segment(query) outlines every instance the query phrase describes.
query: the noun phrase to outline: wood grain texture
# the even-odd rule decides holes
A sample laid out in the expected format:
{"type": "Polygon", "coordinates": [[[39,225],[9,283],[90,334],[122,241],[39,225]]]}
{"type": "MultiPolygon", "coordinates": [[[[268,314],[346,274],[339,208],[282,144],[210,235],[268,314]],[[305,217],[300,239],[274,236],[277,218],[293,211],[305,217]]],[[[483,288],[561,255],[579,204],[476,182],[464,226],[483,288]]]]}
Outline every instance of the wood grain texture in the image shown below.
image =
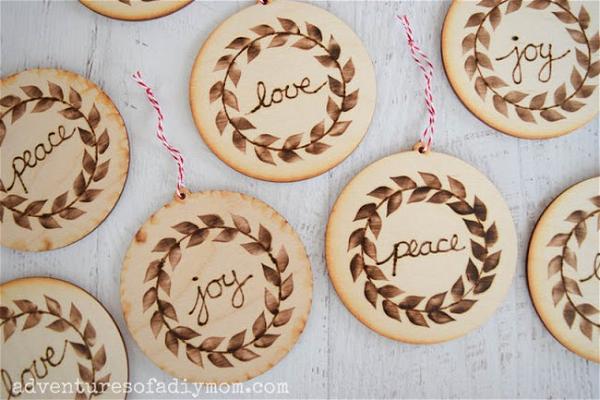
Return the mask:
{"type": "MultiPolygon", "coordinates": [[[[131,140],[131,169],[123,196],[105,223],[76,245],[43,254],[24,254],[2,248],[1,281],[36,274],[68,279],[97,295],[117,320],[128,345],[133,381],[155,378],[168,382],[170,378],[147,360],[126,331],[119,303],[119,278],[123,257],[133,234],[149,215],[172,197],[176,181],[175,164],[154,138],[154,116],[143,95],[129,77],[139,67],[167,110],[166,129],[173,143],[185,151],[189,187],[193,190],[221,189],[246,192],[267,202],[288,219],[303,239],[313,266],[314,300],[307,326],[297,345],[278,366],[253,381],[268,382],[288,381],[291,398],[437,398],[442,397],[495,398],[596,398],[600,395],[599,366],[578,357],[556,342],[543,326],[530,301],[525,274],[525,258],[529,236],[543,208],[566,187],[600,173],[598,150],[598,119],[569,135],[544,142],[520,140],[498,133],[477,120],[457,99],[443,74],[440,52],[440,30],[449,3],[434,1],[410,2],[325,2],[315,3],[338,16],[358,33],[374,61],[379,90],[373,123],[362,144],[346,161],[322,176],[292,184],[260,182],[235,172],[217,159],[197,134],[188,105],[188,82],[193,60],[204,40],[220,21],[251,2],[196,2],[168,17],[142,23],[119,22],[95,14],[76,2],[37,2],[3,1],[1,17],[2,76],[35,66],[59,67],[75,71],[100,84],[122,112],[131,140]],[[403,345],[381,337],[362,325],[343,306],[329,282],[323,257],[324,232],[330,208],[349,179],[376,159],[411,148],[425,124],[421,76],[409,55],[400,25],[394,15],[409,14],[420,43],[427,50],[437,70],[434,88],[439,118],[435,148],[464,160],[485,173],[504,195],[515,220],[519,242],[517,272],[507,298],[489,322],[467,336],[448,343],[431,346],[403,345]]],[[[283,397],[257,394],[251,397],[283,397]]],[[[131,400],[145,396],[133,394],[131,400]]]]}

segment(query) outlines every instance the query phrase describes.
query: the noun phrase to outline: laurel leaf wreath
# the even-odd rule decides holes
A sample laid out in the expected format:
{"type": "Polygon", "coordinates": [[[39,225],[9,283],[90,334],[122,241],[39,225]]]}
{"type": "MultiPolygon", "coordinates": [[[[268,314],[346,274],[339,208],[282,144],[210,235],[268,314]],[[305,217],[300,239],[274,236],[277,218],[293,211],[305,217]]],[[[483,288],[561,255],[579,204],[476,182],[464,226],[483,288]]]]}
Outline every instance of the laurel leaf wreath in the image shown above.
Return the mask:
{"type": "Polygon", "coordinates": [[[283,30],[278,30],[266,24],[256,26],[250,29],[258,37],[236,37],[226,48],[238,51],[237,53],[224,55],[217,61],[214,71],[226,70],[224,79],[214,83],[209,92],[209,99],[211,103],[221,99],[222,107],[214,119],[221,136],[229,125],[232,129],[232,143],[241,153],[246,153],[248,144],[252,147],[257,158],[267,164],[276,165],[274,154],[285,163],[297,162],[302,160],[301,152],[314,155],[321,154],[332,146],[322,141],[325,137],[335,137],[343,135],[351,124],[352,120],[340,120],[343,113],[351,110],[358,104],[359,88],[349,93],[347,89],[355,74],[355,68],[351,58],[342,66],[340,62],[341,49],[335,38],[331,35],[326,45],[321,31],[316,25],[305,22],[306,33],[302,32],[300,27],[294,21],[284,18],[277,18],[283,30]],[[322,120],[312,127],[308,141],[304,139],[305,133],[296,134],[285,139],[266,133],[259,135],[252,140],[243,132],[257,128],[246,117],[230,117],[229,109],[239,111],[239,102],[234,92],[226,88],[228,77],[236,87],[243,72],[238,65],[240,56],[247,53],[247,63],[252,62],[265,48],[261,47],[261,41],[268,37],[273,37],[266,48],[280,47],[290,43],[292,39],[299,38],[289,46],[302,50],[309,50],[319,47],[324,51],[325,55],[314,55],[315,59],[325,68],[338,70],[340,79],[328,75],[328,86],[333,96],[329,96],[326,109],[331,124],[329,128],[325,129],[326,120],[322,120]],[[338,103],[333,99],[338,97],[338,103]]]}
{"type": "MultiPolygon", "coordinates": [[[[73,182],[72,189],[74,196],[73,200],[68,200],[70,189],[52,200],[34,200],[28,203],[28,199],[20,195],[8,194],[0,200],[0,222],[4,222],[4,212],[5,208],[12,213],[15,224],[25,229],[32,229],[30,219],[34,218],[38,220],[41,226],[46,229],[56,229],[62,227],[58,218],[65,220],[73,220],[78,218],[86,212],[75,206],[77,202],[89,203],[95,200],[103,190],[89,187],[94,182],[99,182],[107,176],[109,168],[110,159],[100,162],[99,157],[105,153],[111,142],[106,128],[98,137],[95,132],[101,121],[101,116],[94,103],[87,115],[81,110],[82,100],[80,93],[70,86],[67,97],[60,86],[48,80],[48,96],[39,87],[32,85],[20,87],[26,97],[22,98],[13,94],[0,98],[0,106],[7,108],[0,116],[0,147],[6,134],[6,128],[4,117],[10,115],[10,124],[14,124],[18,120],[27,112],[29,103],[35,104],[30,113],[38,113],[47,111],[56,103],[62,104],[67,107],[57,112],[69,120],[84,120],[89,129],[78,127],[79,138],[85,146],[82,161],[82,169],[73,182]],[[42,211],[47,204],[46,211],[42,211]]],[[[0,180],[0,192],[7,193],[4,185],[0,180]]]]}
{"type": "Polygon", "coordinates": [[[589,318],[600,312],[594,305],[584,302],[578,305],[573,296],[583,296],[579,284],[595,277],[600,280],[599,272],[596,265],[590,276],[577,280],[566,276],[565,265],[577,272],[578,262],[576,253],[569,245],[571,239],[575,237],[575,242],[579,248],[587,237],[587,221],[594,217],[599,218],[597,226],[600,231],[600,196],[596,196],[590,199],[596,209],[590,212],[579,210],[574,211],[564,220],[573,224],[573,228],[567,233],[558,233],[554,235],[546,246],[560,248],[560,254],[553,257],[547,264],[548,280],[558,274],[559,279],[552,289],[552,299],[555,307],[558,307],[562,299],[566,299],[563,307],[563,319],[571,329],[579,315],[579,331],[591,341],[594,329],[599,329],[600,325],[589,318]]]}
{"type": "MultiPolygon", "coordinates": [[[[51,297],[44,295],[46,308],[41,308],[32,301],[25,299],[13,300],[19,311],[15,311],[6,306],[0,306],[0,324],[2,328],[4,344],[19,329],[18,322],[20,318],[24,316],[24,321],[21,327],[22,332],[38,325],[44,316],[54,319],[45,327],[55,332],[64,332],[71,329],[80,337],[77,341],[67,341],[75,354],[83,363],[77,362],[78,372],[80,379],[92,388],[89,398],[100,394],[108,387],[104,384],[109,384],[111,373],[106,373],[102,378],[96,378],[97,374],[106,366],[107,357],[105,346],[98,343],[96,331],[90,319],[84,325],[82,312],[71,302],[68,315],[63,310],[59,302],[51,297]]],[[[75,399],[88,399],[81,384],[75,399]]]]}
{"type": "Polygon", "coordinates": [[[501,22],[503,15],[500,6],[506,3],[505,14],[509,14],[520,9],[523,4],[523,0],[483,0],[476,5],[491,9],[486,12],[478,12],[470,15],[464,28],[476,28],[475,32],[471,32],[464,37],[462,43],[463,54],[468,54],[463,66],[471,81],[475,76],[474,89],[484,102],[489,91],[492,95],[492,102],[496,111],[508,118],[510,108],[514,109],[515,114],[524,122],[537,124],[539,118],[551,122],[565,119],[565,113],[575,112],[586,106],[584,102],[576,100],[591,97],[598,84],[585,84],[588,80],[600,75],[600,60],[592,61],[592,55],[600,50],[600,35],[598,31],[591,36],[585,32],[589,30],[590,17],[586,8],[582,5],[577,16],[572,12],[569,0],[534,0],[527,5],[528,8],[543,10],[553,4],[560,10],[552,13],[561,23],[570,26],[565,28],[576,44],[585,46],[589,50],[587,54],[576,48],[576,58],[579,65],[584,70],[583,77],[575,65],[571,73],[570,82],[561,83],[553,92],[529,93],[513,90],[501,95],[500,89],[510,86],[496,75],[484,76],[482,69],[494,72],[493,62],[477,44],[481,44],[485,49],[489,49],[491,37],[487,29],[495,30],[501,22]],[[573,91],[567,95],[567,87],[570,83],[573,91]]]}
{"type": "Polygon", "coordinates": [[[281,334],[271,332],[272,329],[286,325],[291,319],[295,307],[287,308],[282,307],[293,291],[293,274],[283,277],[289,263],[289,257],[283,245],[275,255],[272,246],[272,236],[269,230],[260,223],[257,236],[253,235],[249,222],[243,216],[231,215],[233,226],[226,225],[222,217],[215,214],[199,216],[200,223],[185,221],[171,227],[184,236],[179,239],[172,237],[163,238],[154,247],[153,252],[164,253],[162,257],[153,261],[148,265],[143,283],[154,283],[144,294],[142,300],[144,312],[156,307],[150,319],[150,327],[156,339],[165,326],[164,345],[178,358],[181,346],[185,348],[185,353],[189,361],[200,367],[204,367],[204,353],[211,364],[219,368],[233,367],[234,359],[244,362],[250,361],[260,356],[258,349],[269,348],[281,334]],[[169,301],[159,298],[160,291],[170,296],[171,280],[166,268],[169,264],[173,272],[182,258],[182,247],[188,248],[200,245],[208,240],[212,230],[217,232],[212,239],[213,242],[228,243],[239,237],[246,239],[240,245],[245,251],[254,256],[267,256],[272,266],[262,263],[263,274],[268,284],[265,288],[264,297],[265,309],[257,316],[250,329],[245,329],[230,337],[213,336],[201,338],[201,333],[181,325],[173,327],[172,323],[179,323],[175,308],[169,301]],[[275,295],[271,288],[276,289],[275,295]]]}
{"type": "Polygon", "coordinates": [[[429,321],[438,324],[444,324],[455,320],[456,314],[464,314],[477,302],[476,296],[490,289],[495,277],[494,269],[500,264],[501,250],[492,252],[492,248],[497,243],[498,233],[495,222],[488,222],[487,207],[476,195],[472,203],[467,200],[466,188],[458,179],[448,176],[448,186],[444,187],[441,180],[434,174],[419,171],[422,185],[407,176],[392,177],[395,187],[379,186],[367,195],[378,200],[361,206],[353,220],[366,224],[351,233],[348,243],[348,252],[359,250],[350,261],[349,269],[355,283],[364,272],[366,279],[364,285],[364,295],[368,302],[376,309],[380,298],[383,311],[388,317],[400,321],[403,312],[411,324],[430,328],[429,321]],[[387,276],[379,267],[376,244],[369,237],[377,238],[382,228],[382,214],[387,218],[402,206],[418,202],[446,205],[462,219],[472,236],[470,243],[471,253],[464,275],[459,277],[449,290],[427,297],[408,294],[400,288],[389,283],[387,276]],[[383,282],[383,286],[377,286],[377,281],[383,282]]]}

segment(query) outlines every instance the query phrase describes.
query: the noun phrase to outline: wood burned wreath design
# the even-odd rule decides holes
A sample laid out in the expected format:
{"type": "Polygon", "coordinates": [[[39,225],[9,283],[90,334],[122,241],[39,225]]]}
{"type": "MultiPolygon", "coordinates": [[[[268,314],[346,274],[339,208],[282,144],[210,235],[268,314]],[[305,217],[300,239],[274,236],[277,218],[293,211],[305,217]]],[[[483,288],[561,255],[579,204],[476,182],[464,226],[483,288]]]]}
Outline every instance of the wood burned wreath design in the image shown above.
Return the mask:
{"type": "Polygon", "coordinates": [[[58,218],[65,220],[73,220],[78,218],[86,212],[74,206],[79,202],[86,203],[94,201],[103,190],[89,187],[94,183],[98,182],[105,178],[108,172],[110,159],[101,162],[100,158],[108,149],[110,142],[109,135],[106,129],[98,136],[96,131],[101,121],[101,116],[94,103],[87,115],[81,110],[82,102],[81,94],[70,86],[67,99],[61,86],[48,81],[48,93],[44,94],[41,88],[32,85],[20,87],[26,97],[22,98],[13,94],[4,96],[0,100],[0,106],[4,109],[0,116],[0,147],[7,132],[6,124],[13,124],[28,112],[29,103],[35,103],[30,113],[39,113],[48,111],[56,102],[67,107],[58,112],[67,120],[76,120],[83,119],[88,128],[77,127],[79,136],[84,146],[82,162],[82,169],[72,184],[73,196],[69,201],[70,189],[52,200],[52,205],[46,211],[42,211],[49,199],[29,201],[26,197],[13,194],[7,194],[4,184],[0,181],[0,192],[6,195],[0,199],[0,222],[3,222],[5,209],[12,213],[15,224],[25,229],[32,229],[30,218],[37,219],[42,227],[48,229],[61,228],[58,218]],[[92,154],[87,151],[89,147],[92,154]]]}
{"type": "Polygon", "coordinates": [[[471,204],[465,188],[460,181],[448,176],[449,187],[445,187],[436,175],[419,171],[423,185],[407,176],[390,177],[396,187],[380,186],[367,195],[380,200],[361,206],[356,215],[354,221],[365,221],[365,225],[353,231],[349,237],[348,251],[353,253],[358,247],[358,253],[353,256],[349,266],[349,270],[355,282],[365,272],[364,297],[375,309],[381,296],[383,312],[390,318],[401,321],[402,311],[412,324],[429,328],[428,320],[438,324],[444,324],[456,320],[452,315],[466,313],[477,301],[476,297],[489,289],[493,283],[495,276],[493,272],[500,262],[501,250],[492,251],[498,240],[498,234],[495,222],[489,223],[486,205],[475,195],[471,204]],[[376,281],[384,282],[389,280],[379,266],[387,261],[378,261],[376,244],[369,237],[377,238],[382,228],[383,220],[380,214],[385,206],[386,217],[397,211],[402,206],[419,202],[445,205],[462,218],[472,236],[470,243],[472,252],[465,270],[466,283],[471,286],[466,289],[462,274],[450,289],[427,298],[423,296],[407,294],[400,288],[391,284],[377,286],[376,281]],[[425,303],[424,307],[418,308],[421,303],[425,303]],[[445,300],[450,293],[451,300],[445,300]],[[373,262],[368,262],[365,256],[373,262]]]}
{"type": "MultiPolygon", "coordinates": [[[[600,280],[598,265],[594,265],[592,273],[588,276],[578,280],[566,276],[565,269],[565,264],[577,271],[577,255],[569,246],[570,240],[574,237],[578,246],[584,242],[587,236],[587,221],[594,217],[600,218],[600,195],[589,199],[596,208],[594,211],[588,212],[581,210],[573,211],[565,220],[574,224],[573,228],[567,233],[558,233],[548,242],[547,247],[559,247],[562,251],[548,262],[548,279],[559,273],[560,280],[552,287],[552,299],[556,308],[562,299],[566,298],[563,308],[563,317],[570,329],[579,315],[579,328],[581,333],[592,341],[593,329],[600,329],[600,324],[589,318],[600,312],[596,307],[588,303],[577,304],[573,296],[582,296],[579,284],[595,278],[600,280]]],[[[600,222],[597,227],[600,228],[600,222]]]]}
{"type": "Polygon", "coordinates": [[[165,253],[162,257],[151,262],[146,271],[144,283],[153,282],[153,286],[146,291],[142,298],[144,312],[151,308],[157,307],[150,319],[150,327],[156,339],[164,326],[167,330],[163,344],[178,358],[180,343],[184,345],[187,358],[197,366],[203,367],[203,352],[213,366],[220,368],[234,367],[232,357],[245,363],[261,356],[253,350],[270,347],[280,335],[270,330],[286,325],[291,319],[294,307],[281,309],[282,305],[293,293],[293,274],[282,277],[289,263],[289,257],[283,245],[275,256],[273,252],[271,234],[263,225],[259,225],[258,237],[252,234],[250,225],[244,217],[232,215],[233,226],[228,226],[219,215],[199,215],[203,226],[187,221],[174,225],[173,229],[184,236],[178,239],[171,237],[161,239],[154,248],[152,252],[165,253]],[[239,236],[250,241],[240,244],[248,253],[255,256],[267,255],[272,266],[261,263],[265,279],[277,291],[274,295],[269,287],[265,287],[265,309],[255,320],[251,328],[251,334],[246,341],[247,328],[229,338],[211,336],[198,341],[202,334],[186,326],[173,326],[171,321],[179,323],[175,308],[166,300],[159,298],[160,291],[170,296],[171,280],[166,268],[169,263],[173,272],[182,258],[182,247],[186,242],[186,248],[200,245],[210,238],[212,230],[219,232],[211,241],[225,243],[230,242],[239,236]],[[265,315],[265,311],[271,316],[270,322],[265,315]],[[228,338],[226,346],[220,345],[228,338]]]}
{"type": "Polygon", "coordinates": [[[0,327],[2,327],[4,343],[19,329],[19,320],[24,317],[24,321],[21,327],[21,332],[33,328],[39,324],[44,316],[55,319],[45,327],[52,331],[61,333],[70,330],[76,333],[78,341],[67,341],[78,358],[84,360],[84,364],[77,362],[79,377],[91,390],[88,398],[82,385],[78,386],[75,400],[90,399],[103,393],[107,388],[110,381],[111,374],[105,371],[104,377],[96,378],[105,366],[107,359],[105,346],[97,343],[96,331],[90,319],[83,326],[83,316],[75,304],[71,303],[68,316],[64,315],[60,303],[51,297],[44,295],[46,306],[46,310],[27,299],[13,300],[19,311],[15,311],[6,306],[0,306],[0,327]]]}
{"type": "Polygon", "coordinates": [[[464,63],[464,68],[471,81],[476,74],[474,89],[484,102],[489,90],[492,94],[492,101],[495,109],[505,117],[509,117],[509,109],[513,108],[517,116],[524,122],[537,124],[536,116],[550,122],[561,120],[566,118],[564,113],[573,113],[585,106],[584,102],[576,100],[590,97],[598,85],[587,81],[600,74],[600,60],[591,60],[600,47],[600,37],[598,32],[589,38],[590,15],[582,4],[577,16],[575,15],[568,0],[532,0],[526,7],[543,11],[552,5],[556,10],[551,13],[563,24],[576,45],[585,46],[585,52],[576,48],[576,60],[583,71],[583,75],[578,71],[577,66],[573,66],[569,82],[562,83],[551,95],[547,91],[540,93],[526,93],[515,89],[503,94],[499,89],[510,86],[496,75],[484,76],[483,69],[494,72],[494,66],[489,56],[485,54],[485,50],[489,49],[491,37],[485,25],[495,30],[501,22],[503,16],[519,10],[523,4],[523,0],[482,0],[477,5],[489,9],[485,12],[478,12],[469,16],[464,28],[475,28],[475,32],[467,33],[462,42],[463,54],[469,54],[464,63]],[[567,86],[570,82],[573,91],[568,93],[567,86]],[[553,101],[546,101],[549,96],[553,96],[553,101]],[[502,10],[505,3],[504,15],[502,10]]]}
{"type": "Polygon", "coordinates": [[[323,138],[340,136],[345,133],[352,121],[341,119],[343,114],[353,109],[358,102],[359,88],[351,92],[347,89],[355,74],[355,67],[350,57],[342,67],[340,61],[341,49],[335,38],[331,34],[328,44],[324,43],[322,31],[316,26],[306,22],[306,33],[302,32],[299,26],[291,19],[277,18],[283,30],[277,30],[270,25],[262,24],[249,29],[258,36],[254,38],[244,37],[235,38],[225,49],[237,50],[237,53],[224,55],[217,62],[214,71],[226,70],[223,79],[216,82],[209,91],[209,98],[211,103],[221,99],[222,108],[216,115],[215,123],[221,135],[228,127],[232,128],[232,141],[235,147],[243,153],[246,153],[247,143],[254,148],[257,158],[264,163],[276,165],[273,153],[286,163],[291,163],[303,160],[299,152],[315,155],[325,152],[331,145],[323,142],[323,138]],[[242,132],[256,128],[246,117],[232,117],[227,109],[239,110],[237,96],[226,87],[229,81],[236,87],[240,79],[242,72],[238,65],[241,54],[246,53],[248,65],[265,49],[261,47],[261,41],[267,38],[272,38],[266,49],[281,47],[295,40],[291,47],[304,51],[319,47],[326,54],[313,56],[323,67],[338,70],[340,79],[328,75],[328,85],[332,94],[339,99],[339,104],[329,95],[326,110],[331,124],[326,130],[326,121],[322,120],[311,129],[308,141],[304,139],[305,133],[295,134],[284,139],[269,133],[264,133],[252,139],[242,132]]]}

